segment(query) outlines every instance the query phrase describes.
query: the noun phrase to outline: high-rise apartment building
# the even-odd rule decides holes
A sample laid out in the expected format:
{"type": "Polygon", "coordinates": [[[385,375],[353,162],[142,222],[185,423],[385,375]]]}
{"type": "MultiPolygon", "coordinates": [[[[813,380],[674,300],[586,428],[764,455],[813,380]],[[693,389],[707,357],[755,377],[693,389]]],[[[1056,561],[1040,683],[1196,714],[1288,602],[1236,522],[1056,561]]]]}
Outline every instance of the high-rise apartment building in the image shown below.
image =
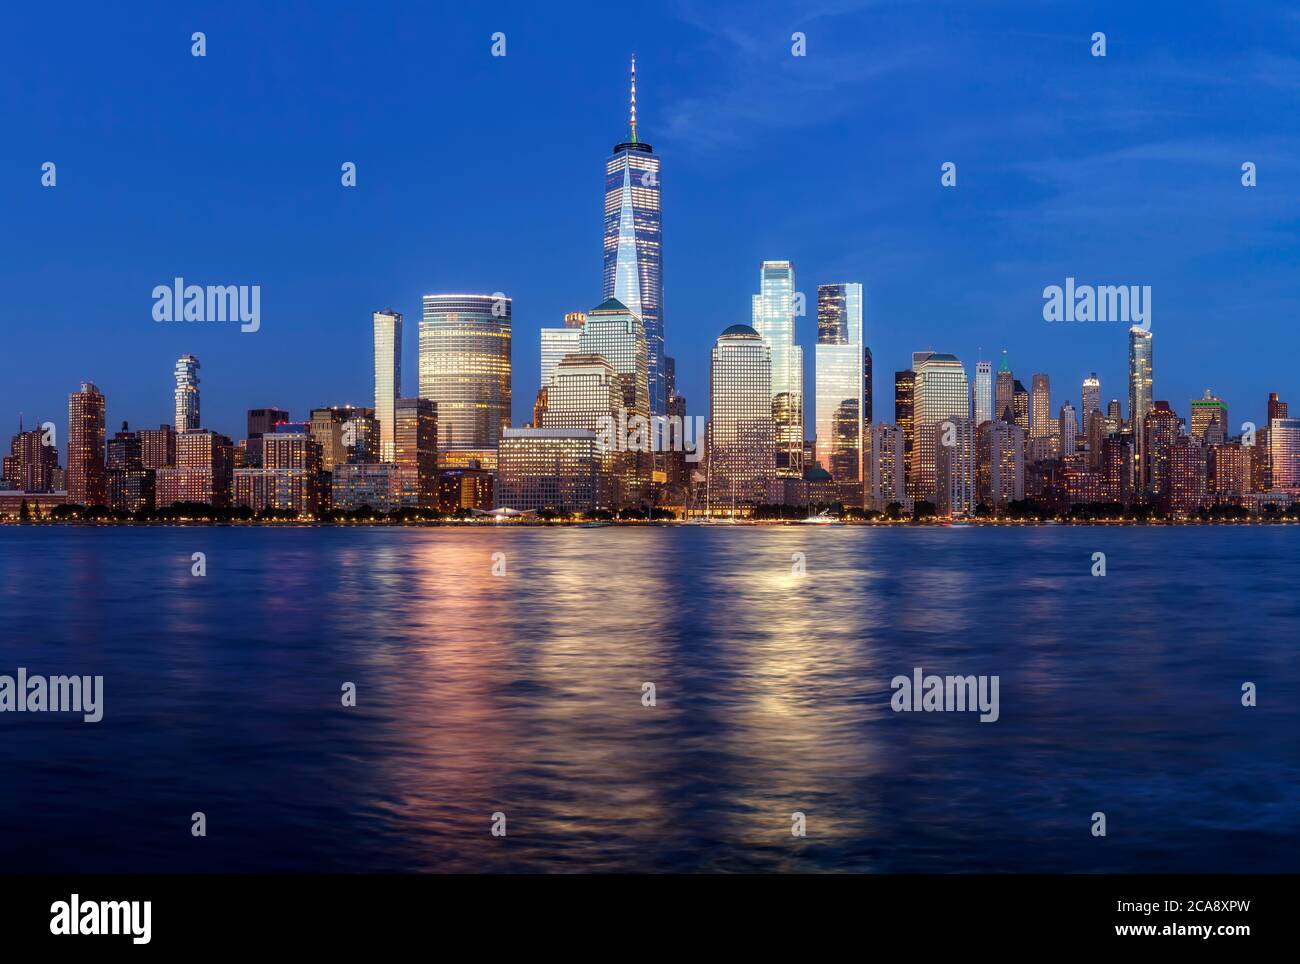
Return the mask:
{"type": "Polygon", "coordinates": [[[1268,432],[1269,461],[1271,469],[1271,488],[1276,490],[1300,495],[1300,419],[1279,416],[1270,420],[1268,432]]]}
{"type": "Polygon", "coordinates": [[[1150,331],[1134,325],[1129,331],[1128,380],[1129,396],[1129,422],[1134,434],[1137,448],[1135,454],[1139,467],[1139,486],[1144,489],[1148,488],[1146,470],[1149,461],[1146,448],[1146,415],[1151,410],[1153,394],[1153,361],[1152,338],[1150,331]]]}
{"type": "Polygon", "coordinates": [[[69,395],[67,475],[68,502],[89,506],[108,504],[105,468],[106,405],[104,396],[93,383],[82,383],[79,391],[69,395]]]}
{"type": "Polygon", "coordinates": [[[1144,418],[1142,448],[1144,454],[1143,469],[1143,489],[1158,501],[1168,495],[1169,477],[1168,468],[1171,448],[1181,433],[1181,421],[1171,409],[1167,401],[1155,401],[1144,418]]]}
{"type": "Polygon", "coordinates": [[[180,357],[176,363],[174,373],[175,382],[174,399],[175,406],[174,425],[177,433],[197,429],[201,427],[199,386],[199,361],[194,355],[186,354],[180,357]]]}
{"type": "Polygon", "coordinates": [[[209,430],[192,430],[176,434],[175,465],[157,468],[155,482],[157,506],[163,509],[177,502],[197,502],[221,508],[231,504],[233,473],[233,445],[228,437],[209,430]]]}
{"type": "Polygon", "coordinates": [[[870,427],[871,446],[869,476],[867,482],[867,507],[882,512],[891,504],[905,505],[907,500],[905,467],[906,459],[904,433],[899,425],[887,423],[876,423],[870,427]]]}
{"type": "Polygon", "coordinates": [[[1013,423],[999,419],[981,424],[977,430],[976,453],[976,501],[996,510],[1004,509],[1009,502],[1024,500],[1025,433],[1021,428],[1013,423]]]}

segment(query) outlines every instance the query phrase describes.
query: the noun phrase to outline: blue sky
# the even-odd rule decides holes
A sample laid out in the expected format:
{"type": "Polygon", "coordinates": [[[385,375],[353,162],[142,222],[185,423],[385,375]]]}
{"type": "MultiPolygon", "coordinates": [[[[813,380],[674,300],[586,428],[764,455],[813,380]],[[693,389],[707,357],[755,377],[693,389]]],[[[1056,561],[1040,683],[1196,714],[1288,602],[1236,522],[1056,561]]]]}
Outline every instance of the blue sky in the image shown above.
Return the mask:
{"type": "MultiPolygon", "coordinates": [[[[1104,397],[1125,400],[1126,325],[1045,323],[1041,290],[1072,275],[1082,283],[1152,285],[1156,394],[1182,412],[1208,386],[1228,402],[1234,422],[1261,419],[1268,390],[1300,404],[1295,365],[1300,340],[1300,8],[1282,3],[668,3],[654,4],[210,4],[79,3],[11,8],[0,43],[7,81],[0,93],[0,313],[0,432],[18,418],[66,420],[67,394],[86,378],[107,393],[110,425],[170,422],[173,360],[186,351],[201,358],[204,424],[242,438],[244,409],[278,404],[302,418],[310,406],[372,400],[370,311],[390,305],[407,314],[405,388],[415,393],[416,326],[423,292],[502,290],[514,298],[515,423],[528,421],[537,384],[537,329],[600,301],[603,160],[625,133],[628,56],[637,53],[639,132],[663,158],[666,338],[691,412],[707,413],[708,349],[722,328],[747,320],[762,258],[792,260],[811,307],[818,283],[861,281],[866,287],[866,334],[876,362],[876,417],[892,420],[892,375],[921,347],[995,360],[1003,346],[1023,383],[1039,370],[1052,376],[1053,406],[1079,402],[1079,380],[1097,370],[1104,397]],[[234,325],[154,323],[150,291],[178,275],[198,284],[261,284],[262,330],[242,335],[234,325]],[[57,163],[58,187],[40,187],[42,162],[57,163]],[[358,187],[340,186],[342,162],[358,164],[358,187]],[[190,56],[192,31],[207,33],[207,57],[190,56]],[[943,162],[957,163],[957,187],[939,186],[943,162]],[[506,33],[507,57],[490,57],[491,33],[506,33]],[[793,31],[807,34],[807,57],[790,56],[793,31]],[[1107,57],[1091,57],[1089,37],[1106,32],[1107,57]],[[1240,185],[1244,161],[1258,165],[1258,187],[1240,185]]],[[[815,317],[800,318],[811,433],[815,317]]]]}

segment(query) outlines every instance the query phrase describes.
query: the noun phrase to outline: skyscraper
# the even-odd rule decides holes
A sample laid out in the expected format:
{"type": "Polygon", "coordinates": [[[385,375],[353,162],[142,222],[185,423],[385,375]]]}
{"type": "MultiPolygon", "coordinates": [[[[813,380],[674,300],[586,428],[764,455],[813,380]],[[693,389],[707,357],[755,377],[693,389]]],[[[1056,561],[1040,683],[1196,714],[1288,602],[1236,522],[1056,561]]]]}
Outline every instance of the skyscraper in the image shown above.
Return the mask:
{"type": "Polygon", "coordinates": [[[399,474],[400,501],[403,506],[434,508],[437,502],[439,422],[439,410],[434,402],[424,398],[399,398],[395,407],[394,461],[399,474]]]}
{"type": "Polygon", "coordinates": [[[946,418],[935,427],[935,473],[936,483],[935,502],[937,511],[942,515],[958,516],[971,514],[975,507],[976,446],[973,419],[968,416],[946,418]]]}
{"type": "Polygon", "coordinates": [[[262,437],[275,431],[277,425],[289,421],[289,411],[276,408],[248,409],[246,419],[246,467],[260,468],[262,464],[262,437]]]}
{"type": "Polygon", "coordinates": [[[1080,423],[1086,432],[1092,411],[1099,411],[1101,406],[1100,397],[1100,380],[1095,372],[1083,380],[1081,388],[1081,400],[1080,423]]]}
{"type": "Polygon", "coordinates": [[[565,356],[578,351],[578,345],[582,327],[566,327],[552,328],[546,327],[540,328],[540,377],[539,386],[544,389],[550,384],[550,380],[555,368],[565,356]]]}
{"type": "Polygon", "coordinates": [[[623,388],[616,370],[601,354],[572,353],[566,356],[555,369],[548,387],[548,403],[536,428],[583,429],[596,433],[601,457],[599,505],[623,506],[634,502],[627,494],[635,494],[641,487],[637,473],[637,452],[626,450],[626,416],[620,421],[620,411],[624,406],[623,388]]]}
{"type": "Polygon", "coordinates": [[[914,443],[914,414],[915,372],[910,369],[895,372],[895,421],[903,438],[904,450],[904,483],[906,494],[915,498],[915,485],[912,473],[912,455],[914,443]]]}
{"type": "Polygon", "coordinates": [[[996,377],[994,396],[994,405],[992,419],[1014,422],[1014,403],[1015,381],[1006,352],[1004,348],[996,377]]]}
{"type": "Polygon", "coordinates": [[[453,452],[476,452],[484,459],[492,462],[503,430],[510,424],[512,393],[511,345],[512,331],[512,301],[502,294],[430,294],[423,297],[423,315],[419,328],[419,397],[436,402],[439,459],[453,452]]]}
{"type": "Polygon", "coordinates": [[[1021,382],[1017,379],[1013,381],[1012,400],[1013,421],[1023,429],[1028,437],[1030,433],[1030,395],[1021,382]]]}
{"type": "Polygon", "coordinates": [[[1145,457],[1142,465],[1144,487],[1158,502],[1168,496],[1169,478],[1169,460],[1173,445],[1180,435],[1181,421],[1171,409],[1167,401],[1155,401],[1144,419],[1142,449],[1145,457]]]}
{"type": "Polygon", "coordinates": [[[1282,415],[1271,420],[1268,431],[1269,461],[1271,468],[1271,485],[1273,489],[1300,495],[1300,419],[1295,419],[1282,415]]]}
{"type": "Polygon", "coordinates": [[[1217,420],[1220,433],[1226,437],[1228,433],[1228,407],[1222,400],[1214,396],[1210,390],[1206,389],[1201,398],[1192,400],[1190,404],[1190,434],[1200,441],[1206,441],[1206,432],[1212,422],[1217,420]]]}
{"type": "Polygon", "coordinates": [[[1051,413],[1049,376],[1042,373],[1036,373],[1032,376],[1030,438],[1046,437],[1056,434],[1056,425],[1051,413]]]}
{"type": "Polygon", "coordinates": [[[994,419],[994,408],[992,362],[980,360],[976,365],[976,375],[974,389],[974,419],[977,427],[985,422],[994,419]]]}
{"type": "MultiPolygon", "coordinates": [[[[618,381],[625,422],[636,418],[648,419],[650,415],[648,400],[648,353],[644,326],[640,318],[615,299],[610,299],[588,312],[579,343],[579,354],[600,356],[612,366],[618,381]]],[[[648,448],[644,451],[632,452],[632,474],[625,477],[626,486],[620,497],[626,501],[635,502],[648,494],[653,470],[653,453],[648,448]]],[[[548,413],[550,404],[548,393],[548,413]]]]}
{"type": "Polygon", "coordinates": [[[870,465],[867,481],[867,507],[882,512],[892,503],[906,504],[906,484],[904,439],[901,427],[895,424],[877,423],[870,427],[871,446],[870,465]]]}
{"type": "Polygon", "coordinates": [[[771,372],[771,349],[754,328],[743,325],[733,325],[723,331],[716,341],[712,352],[708,454],[708,483],[710,504],[728,511],[765,502],[770,482],[776,477],[776,424],[773,418],[771,372]]]}
{"type": "Polygon", "coordinates": [[[863,461],[868,455],[866,404],[868,383],[865,368],[866,357],[863,334],[862,286],[859,282],[818,286],[818,340],[815,352],[816,374],[816,457],[818,465],[829,473],[836,482],[860,482],[864,480],[863,461]]]}
{"type": "Polygon", "coordinates": [[[67,475],[68,502],[89,506],[107,504],[105,465],[106,406],[104,397],[93,383],[86,382],[81,385],[80,390],[69,396],[67,475]]]}
{"type": "Polygon", "coordinates": [[[999,419],[981,425],[977,430],[977,455],[976,500],[996,510],[1003,508],[1010,502],[1024,500],[1024,485],[1025,435],[1023,429],[1011,422],[999,419]]]}
{"type": "Polygon", "coordinates": [[[1153,387],[1153,363],[1152,338],[1150,331],[1134,325],[1129,331],[1128,379],[1129,387],[1129,422],[1136,440],[1135,456],[1139,466],[1139,485],[1145,488],[1147,478],[1146,473],[1147,461],[1145,421],[1147,413],[1151,410],[1153,387]]]}
{"type": "Polygon", "coordinates": [[[937,448],[940,426],[945,422],[969,421],[970,395],[966,373],[960,361],[953,354],[933,353],[924,358],[916,369],[913,464],[913,472],[918,499],[935,501],[937,494],[937,448]]]}
{"type": "Polygon", "coordinates": [[[1060,453],[1062,457],[1075,455],[1076,450],[1076,440],[1078,433],[1078,425],[1074,408],[1067,399],[1060,408],[1059,419],[1060,453]]]}
{"type": "Polygon", "coordinates": [[[374,312],[372,316],[373,321],[375,392],[374,410],[380,433],[380,460],[386,462],[394,461],[395,429],[395,403],[401,392],[403,315],[390,308],[374,312]]]}
{"type": "Polygon", "coordinates": [[[1269,422],[1276,418],[1282,418],[1284,419],[1289,417],[1289,410],[1288,403],[1281,401],[1278,392],[1270,392],[1267,401],[1266,415],[1269,422]]]}
{"type": "Polygon", "coordinates": [[[752,296],[752,326],[769,349],[771,356],[771,409],[776,428],[776,467],[778,475],[802,479],[804,443],[803,384],[803,349],[795,343],[795,322],[796,300],[794,267],[790,261],[763,261],[760,271],[760,292],[752,296]]]}
{"type": "Polygon", "coordinates": [[[199,502],[221,507],[228,506],[231,500],[233,472],[233,450],[230,438],[208,430],[193,430],[176,435],[175,465],[161,467],[156,472],[156,503],[159,508],[164,508],[176,502],[199,502]]]}
{"type": "Polygon", "coordinates": [[[177,433],[200,428],[199,367],[199,360],[193,355],[185,354],[178,359],[174,370],[175,382],[175,412],[174,425],[177,433]]]}
{"type": "Polygon", "coordinates": [[[603,300],[616,299],[642,320],[646,332],[648,389],[651,414],[660,415],[666,412],[666,385],[663,368],[664,332],[662,309],[662,255],[660,161],[649,144],[637,140],[635,57],[632,63],[631,101],[628,140],[615,146],[606,162],[604,243],[603,300]]]}

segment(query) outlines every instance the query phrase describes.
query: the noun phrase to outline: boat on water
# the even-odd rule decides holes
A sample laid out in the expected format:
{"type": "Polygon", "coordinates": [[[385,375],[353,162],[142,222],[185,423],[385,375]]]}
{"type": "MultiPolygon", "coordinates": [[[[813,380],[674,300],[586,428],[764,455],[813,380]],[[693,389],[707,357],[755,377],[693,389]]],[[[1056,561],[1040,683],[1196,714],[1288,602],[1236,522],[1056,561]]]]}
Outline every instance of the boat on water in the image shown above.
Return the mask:
{"type": "Polygon", "coordinates": [[[828,525],[839,524],[840,520],[836,517],[832,516],[825,512],[814,515],[810,515],[806,518],[801,520],[797,520],[797,524],[816,525],[828,525]]]}

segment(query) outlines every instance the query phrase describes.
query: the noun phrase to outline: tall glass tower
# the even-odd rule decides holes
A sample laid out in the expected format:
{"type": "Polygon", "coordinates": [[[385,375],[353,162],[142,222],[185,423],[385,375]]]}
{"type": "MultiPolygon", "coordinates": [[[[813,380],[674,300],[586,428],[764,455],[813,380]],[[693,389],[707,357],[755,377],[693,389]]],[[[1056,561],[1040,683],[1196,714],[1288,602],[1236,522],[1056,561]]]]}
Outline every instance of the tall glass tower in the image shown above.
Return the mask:
{"type": "Polygon", "coordinates": [[[648,354],[648,376],[651,414],[666,414],[667,397],[664,367],[664,333],[662,311],[662,261],[660,161],[649,144],[637,140],[635,62],[633,57],[631,81],[630,134],[628,141],[616,145],[606,163],[603,281],[603,299],[615,299],[644,321],[648,354]]]}
{"type": "Polygon", "coordinates": [[[396,400],[401,395],[401,352],[403,315],[391,309],[373,312],[375,416],[379,426],[379,459],[383,462],[395,462],[395,444],[396,434],[395,411],[396,400]]]}
{"type": "Polygon", "coordinates": [[[859,282],[818,286],[818,340],[815,350],[816,462],[838,482],[860,482],[864,480],[863,459],[867,457],[869,424],[867,398],[868,376],[865,369],[866,353],[863,343],[863,288],[859,282]]]}
{"type": "Polygon", "coordinates": [[[1147,461],[1145,419],[1152,407],[1153,389],[1153,366],[1152,335],[1149,331],[1134,325],[1129,332],[1129,360],[1128,371],[1129,393],[1129,417],[1136,443],[1136,458],[1140,473],[1144,473],[1147,461]]]}
{"type": "Polygon", "coordinates": [[[776,468],[779,476],[802,477],[804,468],[803,361],[802,348],[795,343],[795,272],[790,261],[763,261],[760,274],[760,292],[752,296],[752,326],[771,352],[772,415],[776,423],[776,468]]]}
{"type": "Polygon", "coordinates": [[[493,463],[502,432],[510,425],[512,393],[511,347],[512,343],[512,299],[499,294],[428,294],[423,296],[423,313],[419,329],[419,397],[436,402],[438,459],[475,456],[482,462],[493,463]]]}

